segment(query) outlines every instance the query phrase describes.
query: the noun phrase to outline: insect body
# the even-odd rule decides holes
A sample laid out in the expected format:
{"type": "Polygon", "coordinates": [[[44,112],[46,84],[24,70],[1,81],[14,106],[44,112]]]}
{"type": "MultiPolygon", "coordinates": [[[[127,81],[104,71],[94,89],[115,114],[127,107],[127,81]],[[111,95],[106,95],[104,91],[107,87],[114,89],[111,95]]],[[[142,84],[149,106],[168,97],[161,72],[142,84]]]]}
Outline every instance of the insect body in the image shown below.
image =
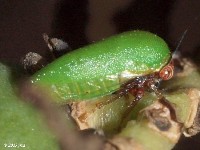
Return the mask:
{"type": "MultiPolygon", "coordinates": [[[[110,94],[120,89],[124,84],[126,89],[128,85],[127,82],[131,81],[140,77],[156,74],[154,77],[156,77],[164,79],[168,79],[170,75],[171,71],[165,66],[169,64],[171,58],[171,54],[167,45],[164,40],[159,37],[158,36],[148,32],[136,30],[116,35],[96,43],[80,48],[65,55],[57,59],[33,75],[32,80],[33,84],[40,84],[45,87],[53,93],[54,93],[62,100],[72,99],[77,100],[89,99],[110,94]]],[[[153,79],[148,78],[148,82],[153,79]]]]}

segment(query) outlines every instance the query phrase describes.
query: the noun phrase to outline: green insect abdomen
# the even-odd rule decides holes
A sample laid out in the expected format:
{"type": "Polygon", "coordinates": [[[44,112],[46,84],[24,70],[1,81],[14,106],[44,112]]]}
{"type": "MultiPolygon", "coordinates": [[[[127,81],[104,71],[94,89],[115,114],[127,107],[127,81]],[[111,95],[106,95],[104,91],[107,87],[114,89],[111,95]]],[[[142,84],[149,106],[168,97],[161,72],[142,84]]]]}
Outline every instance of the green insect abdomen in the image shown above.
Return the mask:
{"type": "Polygon", "coordinates": [[[171,57],[169,49],[167,45],[164,40],[157,36],[151,33],[142,31],[130,31],[111,37],[107,39],[90,45],[76,50],[67,54],[56,60],[38,72],[34,75],[32,81],[41,84],[49,89],[53,92],[58,94],[61,99],[65,100],[68,99],[83,99],[92,98],[105,95],[117,90],[122,83],[121,79],[127,78],[127,79],[152,73],[159,71],[162,67],[166,65],[171,57]]]}
{"type": "Polygon", "coordinates": [[[120,88],[119,82],[114,81],[116,80],[106,81],[100,80],[96,79],[98,80],[90,80],[90,82],[76,82],[66,83],[65,86],[60,86],[60,84],[54,84],[53,88],[55,93],[62,99],[73,99],[77,100],[82,99],[89,99],[98,96],[102,96],[102,93],[104,93],[104,95],[111,93],[109,92],[113,92],[117,89],[120,88]]]}

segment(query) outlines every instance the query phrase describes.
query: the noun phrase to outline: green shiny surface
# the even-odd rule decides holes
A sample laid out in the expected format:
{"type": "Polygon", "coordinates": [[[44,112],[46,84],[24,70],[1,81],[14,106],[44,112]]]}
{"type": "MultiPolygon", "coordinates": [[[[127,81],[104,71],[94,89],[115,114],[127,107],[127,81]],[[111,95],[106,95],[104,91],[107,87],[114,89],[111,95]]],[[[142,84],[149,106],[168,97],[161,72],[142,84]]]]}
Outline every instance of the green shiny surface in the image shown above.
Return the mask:
{"type": "Polygon", "coordinates": [[[131,31],[116,35],[101,41],[82,48],[76,50],[67,54],[56,60],[35,74],[32,81],[39,83],[48,88],[53,92],[58,94],[61,99],[82,99],[105,95],[117,90],[121,84],[121,77],[126,78],[134,77],[152,73],[161,69],[169,60],[171,56],[169,49],[167,45],[164,40],[154,34],[148,32],[142,31],[131,31]],[[128,74],[124,74],[125,71],[128,71],[128,74]]]}

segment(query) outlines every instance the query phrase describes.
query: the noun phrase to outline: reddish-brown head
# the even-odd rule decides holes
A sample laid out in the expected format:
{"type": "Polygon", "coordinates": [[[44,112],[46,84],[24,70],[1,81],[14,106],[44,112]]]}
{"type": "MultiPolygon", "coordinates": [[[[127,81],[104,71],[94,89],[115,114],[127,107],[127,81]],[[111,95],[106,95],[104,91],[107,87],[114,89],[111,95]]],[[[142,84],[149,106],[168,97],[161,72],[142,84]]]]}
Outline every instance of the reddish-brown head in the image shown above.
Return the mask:
{"type": "Polygon", "coordinates": [[[163,80],[168,80],[172,78],[174,73],[174,65],[172,60],[168,65],[164,66],[159,73],[159,77],[163,80]]]}

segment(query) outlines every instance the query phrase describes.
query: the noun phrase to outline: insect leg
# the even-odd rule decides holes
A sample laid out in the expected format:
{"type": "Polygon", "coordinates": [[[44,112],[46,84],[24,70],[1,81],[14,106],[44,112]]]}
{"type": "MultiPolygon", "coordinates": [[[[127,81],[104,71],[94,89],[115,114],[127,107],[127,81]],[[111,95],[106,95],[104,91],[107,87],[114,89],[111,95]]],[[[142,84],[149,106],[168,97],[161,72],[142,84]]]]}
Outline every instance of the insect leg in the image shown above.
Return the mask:
{"type": "Polygon", "coordinates": [[[110,97],[104,101],[96,103],[96,107],[100,109],[104,106],[114,102],[115,101],[121,97],[123,96],[120,94],[112,94],[114,95],[110,95],[112,96],[110,97]]]}
{"type": "Polygon", "coordinates": [[[158,85],[159,85],[161,80],[156,78],[152,78],[154,79],[149,80],[147,84],[148,88],[152,90],[156,95],[159,99],[163,98],[162,92],[158,89],[158,85]]]}
{"type": "MultiPolygon", "coordinates": [[[[138,77],[121,86],[121,88],[112,95],[111,98],[110,98],[105,101],[99,103],[98,102],[96,106],[99,108],[100,108],[113,102],[123,96],[128,99],[128,93],[132,93],[132,95],[136,96],[136,94],[138,98],[142,97],[143,95],[143,91],[142,89],[144,88],[141,88],[144,81],[144,78],[142,77],[138,77]],[[137,87],[139,88],[136,88],[137,87]]],[[[133,104],[135,100],[131,102],[132,104],[130,105],[134,105],[133,104]]]]}

